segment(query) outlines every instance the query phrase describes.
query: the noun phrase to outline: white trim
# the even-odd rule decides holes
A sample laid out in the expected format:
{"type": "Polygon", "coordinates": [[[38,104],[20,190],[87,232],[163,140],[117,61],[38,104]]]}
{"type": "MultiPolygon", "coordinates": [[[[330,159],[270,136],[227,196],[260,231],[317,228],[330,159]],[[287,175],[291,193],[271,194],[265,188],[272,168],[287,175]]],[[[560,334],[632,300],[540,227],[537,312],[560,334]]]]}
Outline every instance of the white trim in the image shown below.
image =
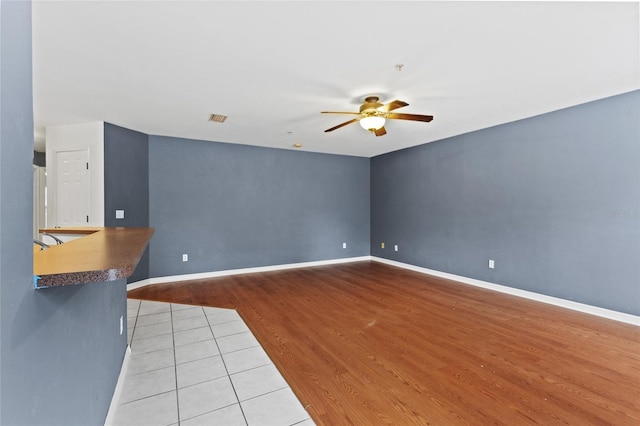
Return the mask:
{"type": "Polygon", "coordinates": [[[42,241],[39,233],[39,229],[46,228],[45,203],[46,172],[45,167],[33,165],[33,173],[34,171],[33,180],[34,187],[33,196],[33,219],[34,225],[33,234],[34,232],[33,238],[42,241]]]}
{"type": "Polygon", "coordinates": [[[151,285],[151,279],[144,279],[142,280],[127,284],[126,289],[128,291],[143,287],[149,285],[151,285]]]}
{"type": "Polygon", "coordinates": [[[119,376],[116,385],[111,401],[109,408],[104,424],[106,426],[110,426],[114,424],[113,422],[115,417],[116,411],[119,401],[121,395],[124,387],[126,374],[131,355],[131,350],[129,345],[127,345],[119,376]]]}
{"type": "Polygon", "coordinates": [[[265,272],[290,269],[362,261],[375,261],[425,274],[439,277],[466,284],[545,303],[633,325],[640,326],[640,316],[633,315],[541,294],[475,279],[434,270],[400,262],[373,256],[363,256],[359,257],[346,258],[321,261],[297,263],[211,272],[153,278],[143,280],[127,285],[127,291],[148,285],[198,279],[202,279],[249,273],[265,272]]]}
{"type": "Polygon", "coordinates": [[[362,257],[343,258],[318,261],[296,263],[247,268],[228,270],[200,273],[182,275],[151,278],[128,284],[127,291],[148,285],[158,284],[179,281],[203,279],[241,274],[266,272],[290,269],[310,267],[353,262],[371,260],[371,256],[360,256],[362,257]]]}
{"type": "Polygon", "coordinates": [[[372,256],[371,260],[406,269],[421,273],[435,276],[495,291],[529,299],[597,316],[638,326],[640,326],[640,316],[628,314],[576,302],[519,289],[461,276],[420,267],[387,259],[372,256]]]}
{"type": "Polygon", "coordinates": [[[47,210],[48,214],[47,226],[52,228],[58,225],[56,216],[57,212],[56,202],[58,197],[56,189],[57,172],[56,167],[56,152],[66,151],[87,150],[90,164],[89,168],[90,198],[89,226],[104,226],[104,122],[98,121],[78,124],[53,126],[46,127],[46,146],[47,170],[47,210]]]}

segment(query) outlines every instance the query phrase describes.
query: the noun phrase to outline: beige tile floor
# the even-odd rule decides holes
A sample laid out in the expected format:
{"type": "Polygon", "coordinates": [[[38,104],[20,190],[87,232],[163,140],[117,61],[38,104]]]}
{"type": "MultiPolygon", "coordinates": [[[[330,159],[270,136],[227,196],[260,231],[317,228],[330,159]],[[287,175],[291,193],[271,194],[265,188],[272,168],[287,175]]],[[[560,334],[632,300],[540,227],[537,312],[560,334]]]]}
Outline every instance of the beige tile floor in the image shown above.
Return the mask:
{"type": "Polygon", "coordinates": [[[304,426],[315,425],[308,414],[277,369],[235,310],[128,299],[128,333],[131,352],[123,387],[112,418],[112,425],[186,425],[304,426]]]}

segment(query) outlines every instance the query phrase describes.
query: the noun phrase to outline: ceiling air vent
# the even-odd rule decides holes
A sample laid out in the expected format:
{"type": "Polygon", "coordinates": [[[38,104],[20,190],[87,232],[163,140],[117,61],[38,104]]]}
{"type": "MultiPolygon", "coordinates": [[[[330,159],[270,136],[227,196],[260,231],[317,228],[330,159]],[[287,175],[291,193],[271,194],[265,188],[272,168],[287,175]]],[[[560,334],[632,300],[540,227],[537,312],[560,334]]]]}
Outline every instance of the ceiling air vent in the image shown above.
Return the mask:
{"type": "Polygon", "coordinates": [[[227,116],[223,115],[215,114],[211,114],[209,118],[209,121],[214,122],[223,123],[227,118],[227,116]]]}

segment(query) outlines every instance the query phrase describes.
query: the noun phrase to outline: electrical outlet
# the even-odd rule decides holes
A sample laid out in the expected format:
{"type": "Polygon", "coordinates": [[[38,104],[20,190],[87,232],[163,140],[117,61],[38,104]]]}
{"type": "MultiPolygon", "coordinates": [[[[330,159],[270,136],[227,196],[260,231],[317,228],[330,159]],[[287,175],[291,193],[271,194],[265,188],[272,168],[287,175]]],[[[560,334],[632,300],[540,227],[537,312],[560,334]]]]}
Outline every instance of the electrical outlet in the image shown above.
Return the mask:
{"type": "Polygon", "coordinates": [[[495,268],[495,264],[494,260],[490,259],[488,261],[488,266],[490,269],[494,269],[495,268]]]}
{"type": "Polygon", "coordinates": [[[394,245],[394,251],[396,251],[397,253],[398,249],[398,245],[394,245]]]}
{"type": "Polygon", "coordinates": [[[344,249],[348,248],[347,247],[347,243],[345,242],[343,242],[342,247],[344,249]]]}
{"type": "Polygon", "coordinates": [[[124,334],[123,333],[123,317],[121,314],[120,321],[120,335],[124,334]]]}
{"type": "Polygon", "coordinates": [[[123,210],[116,210],[115,213],[115,218],[118,219],[124,219],[125,217],[125,211],[123,210]]]}
{"type": "Polygon", "coordinates": [[[188,254],[183,254],[182,257],[182,261],[184,262],[188,262],[188,254]]]}
{"type": "Polygon", "coordinates": [[[385,243],[383,242],[382,241],[380,245],[382,250],[383,249],[385,248],[385,243]]]}

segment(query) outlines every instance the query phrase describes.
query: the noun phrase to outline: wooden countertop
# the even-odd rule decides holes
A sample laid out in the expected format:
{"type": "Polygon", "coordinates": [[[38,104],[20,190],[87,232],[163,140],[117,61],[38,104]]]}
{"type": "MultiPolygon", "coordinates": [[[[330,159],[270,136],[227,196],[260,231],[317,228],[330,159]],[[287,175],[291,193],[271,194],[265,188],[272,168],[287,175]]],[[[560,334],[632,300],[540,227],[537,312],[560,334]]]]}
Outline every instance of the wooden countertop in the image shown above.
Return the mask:
{"type": "Polygon", "coordinates": [[[49,249],[34,252],[34,275],[40,277],[36,285],[37,288],[69,285],[116,280],[129,277],[134,271],[154,231],[153,228],[128,228],[118,227],[110,228],[81,227],[77,228],[66,228],[44,229],[40,231],[55,234],[86,234],[86,236],[58,245],[52,245],[49,249]]]}
{"type": "MultiPolygon", "coordinates": [[[[96,227],[82,226],[80,227],[76,227],[54,228],[49,228],[39,229],[39,233],[44,233],[57,235],[78,234],[83,234],[88,235],[107,228],[101,227],[96,227]]],[[[131,229],[130,227],[126,229],[131,229]]]]}

